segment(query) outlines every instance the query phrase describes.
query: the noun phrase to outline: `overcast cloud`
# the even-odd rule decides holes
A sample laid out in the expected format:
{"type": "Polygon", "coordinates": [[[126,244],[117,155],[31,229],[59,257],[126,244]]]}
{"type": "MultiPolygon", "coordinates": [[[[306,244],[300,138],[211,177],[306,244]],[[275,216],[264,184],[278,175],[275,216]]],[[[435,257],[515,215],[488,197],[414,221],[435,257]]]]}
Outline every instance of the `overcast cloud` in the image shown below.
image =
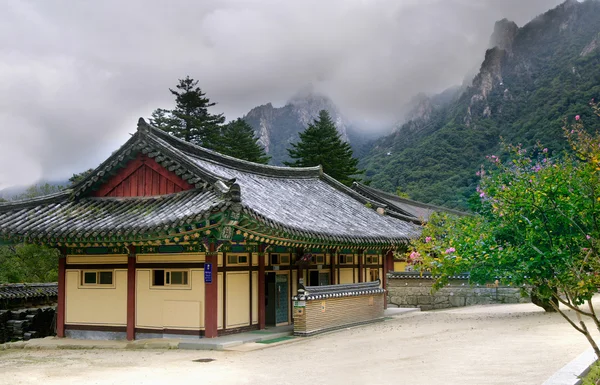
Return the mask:
{"type": "Polygon", "coordinates": [[[507,17],[520,25],[560,3],[556,0],[215,0],[190,1],[176,0],[28,1],[0,0],[0,187],[33,183],[40,178],[56,180],[98,165],[134,132],[138,116],[146,117],[157,107],[171,108],[173,101],[167,89],[187,74],[200,81],[200,86],[217,105],[214,112],[224,112],[229,120],[244,115],[253,107],[269,102],[281,105],[298,90],[310,84],[333,99],[347,117],[375,121],[392,120],[404,104],[419,92],[436,92],[463,81],[466,74],[481,63],[495,21],[507,17]]]}

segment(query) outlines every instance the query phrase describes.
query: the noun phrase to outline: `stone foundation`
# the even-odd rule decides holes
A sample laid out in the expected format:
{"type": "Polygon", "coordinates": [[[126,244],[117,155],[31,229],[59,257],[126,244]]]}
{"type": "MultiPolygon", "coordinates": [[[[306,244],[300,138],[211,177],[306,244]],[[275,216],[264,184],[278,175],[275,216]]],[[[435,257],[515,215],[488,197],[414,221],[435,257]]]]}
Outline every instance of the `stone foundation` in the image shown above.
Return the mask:
{"type": "Polygon", "coordinates": [[[529,297],[523,297],[519,288],[507,286],[496,286],[496,284],[471,286],[468,281],[468,275],[458,276],[450,280],[447,286],[433,293],[432,288],[434,280],[430,275],[421,275],[415,272],[395,272],[388,274],[387,286],[388,294],[388,303],[402,307],[417,307],[423,310],[442,309],[446,308],[488,304],[507,303],[521,303],[530,302],[529,297]]]}

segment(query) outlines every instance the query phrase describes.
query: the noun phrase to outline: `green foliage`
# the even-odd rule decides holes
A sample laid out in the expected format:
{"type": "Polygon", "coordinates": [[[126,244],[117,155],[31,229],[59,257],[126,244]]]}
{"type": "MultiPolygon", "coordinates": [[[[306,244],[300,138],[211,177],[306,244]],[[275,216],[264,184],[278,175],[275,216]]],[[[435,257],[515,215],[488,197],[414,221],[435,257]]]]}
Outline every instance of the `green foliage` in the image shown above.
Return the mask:
{"type": "Polygon", "coordinates": [[[84,179],[94,171],[91,168],[81,173],[73,174],[72,177],[69,178],[70,186],[74,186],[75,185],[84,179]]]}
{"type": "Polygon", "coordinates": [[[350,145],[342,140],[329,114],[326,110],[321,110],[318,117],[308,126],[304,132],[300,133],[300,141],[296,143],[292,143],[292,147],[288,151],[290,158],[295,161],[289,162],[284,162],[285,165],[295,167],[309,167],[321,165],[325,173],[342,183],[349,185],[359,180],[355,177],[363,172],[357,168],[358,160],[354,158],[350,145]]]}
{"type": "Polygon", "coordinates": [[[25,245],[7,246],[0,246],[0,283],[31,283],[56,282],[58,278],[58,262],[59,252],[55,249],[51,249],[35,245],[23,244],[25,245]]]}
{"type": "Polygon", "coordinates": [[[401,198],[405,198],[409,199],[410,198],[409,194],[404,191],[401,187],[397,187],[396,190],[396,195],[401,198]]]}
{"type": "Polygon", "coordinates": [[[600,383],[600,361],[596,361],[591,367],[589,371],[585,376],[583,379],[582,385],[596,385],[600,383]]]}
{"type": "Polygon", "coordinates": [[[174,110],[158,109],[153,112],[150,121],[153,125],[183,140],[197,144],[210,149],[217,149],[220,144],[220,134],[221,126],[225,120],[224,114],[210,114],[207,109],[216,105],[216,103],[210,101],[197,85],[197,81],[188,76],[184,79],[179,79],[179,83],[176,90],[170,89],[170,92],[175,96],[176,106],[174,110]]]}
{"type": "MultiPolygon", "coordinates": [[[[469,271],[472,283],[485,283],[498,279],[505,284],[527,287],[536,299],[559,302],[576,313],[578,318],[584,316],[592,318],[597,327],[600,323],[590,303],[600,284],[600,261],[599,254],[600,224],[597,220],[600,216],[600,134],[591,135],[585,131],[579,119],[569,130],[565,130],[568,145],[572,150],[559,157],[550,157],[548,149],[538,145],[531,154],[520,146],[506,146],[506,152],[511,155],[505,161],[494,155],[488,157],[491,164],[489,171],[483,168],[479,171],[481,182],[477,189],[481,200],[479,216],[455,218],[439,214],[433,216],[423,230],[421,238],[416,242],[413,254],[426,269],[439,276],[435,287],[442,287],[452,275],[469,271]],[[579,308],[586,302],[586,309],[579,308]]],[[[599,355],[600,353],[584,322],[570,320],[565,313],[561,312],[571,325],[586,336],[599,355]]],[[[557,306],[549,305],[560,312],[557,306]]]]}
{"type": "Polygon", "coordinates": [[[521,143],[524,148],[532,149],[538,141],[543,141],[551,153],[555,154],[567,149],[561,131],[564,116],[572,117],[579,113],[587,123],[600,124],[600,119],[585,109],[592,98],[600,99],[600,48],[582,57],[583,48],[600,35],[600,2],[588,1],[568,7],[561,7],[551,11],[520,29],[514,42],[511,55],[504,55],[500,72],[502,83],[495,82],[483,100],[477,101],[483,92],[475,86],[470,88],[457,100],[442,108],[435,110],[427,120],[419,119],[406,123],[393,134],[376,142],[370,154],[360,162],[366,170],[366,178],[372,180],[372,187],[394,192],[399,185],[415,200],[462,209],[469,208],[469,199],[475,192],[477,182],[474,173],[485,160],[485,155],[495,153],[503,159],[507,156],[500,144],[500,136],[510,143],[521,143]],[[487,105],[490,109],[491,116],[482,114],[487,105]]]}
{"type": "Polygon", "coordinates": [[[270,158],[265,152],[264,148],[259,144],[252,127],[242,119],[238,119],[229,123],[223,128],[218,151],[224,154],[232,156],[236,158],[258,163],[267,164],[270,158]]]}
{"type": "Polygon", "coordinates": [[[20,200],[29,199],[37,197],[51,194],[59,192],[65,188],[63,186],[48,184],[50,183],[44,183],[42,184],[36,184],[31,186],[24,192],[13,197],[12,200],[20,200]]]}
{"type": "MultiPolygon", "coordinates": [[[[26,282],[30,283],[51,282],[55,282],[58,277],[58,250],[31,244],[20,244],[18,245],[4,245],[0,246],[0,283],[19,283],[26,282]]],[[[29,199],[62,191],[63,187],[45,183],[31,186],[23,193],[12,198],[18,200],[29,199]]]]}

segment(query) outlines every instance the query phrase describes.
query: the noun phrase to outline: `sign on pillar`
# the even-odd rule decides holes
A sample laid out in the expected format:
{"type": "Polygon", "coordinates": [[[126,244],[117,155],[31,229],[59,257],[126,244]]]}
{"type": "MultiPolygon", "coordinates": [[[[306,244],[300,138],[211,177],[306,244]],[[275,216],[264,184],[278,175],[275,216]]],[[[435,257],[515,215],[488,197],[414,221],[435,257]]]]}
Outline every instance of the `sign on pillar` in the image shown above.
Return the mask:
{"type": "Polygon", "coordinates": [[[212,284],[213,278],[213,276],[212,263],[205,263],[204,268],[204,282],[208,284],[212,284]]]}

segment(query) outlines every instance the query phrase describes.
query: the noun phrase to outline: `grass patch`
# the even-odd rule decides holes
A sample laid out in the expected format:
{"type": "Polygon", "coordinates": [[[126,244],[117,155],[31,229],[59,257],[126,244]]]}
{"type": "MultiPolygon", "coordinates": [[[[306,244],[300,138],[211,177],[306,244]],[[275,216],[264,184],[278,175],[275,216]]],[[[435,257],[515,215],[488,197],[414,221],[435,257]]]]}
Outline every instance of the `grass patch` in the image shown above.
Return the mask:
{"type": "Polygon", "coordinates": [[[257,343],[266,344],[270,344],[284,341],[296,338],[292,336],[282,336],[284,337],[280,337],[272,339],[262,341],[258,341],[257,343]]]}
{"type": "Polygon", "coordinates": [[[600,361],[596,361],[590,368],[589,372],[583,378],[583,380],[582,385],[599,385],[600,383],[600,361]]]}

